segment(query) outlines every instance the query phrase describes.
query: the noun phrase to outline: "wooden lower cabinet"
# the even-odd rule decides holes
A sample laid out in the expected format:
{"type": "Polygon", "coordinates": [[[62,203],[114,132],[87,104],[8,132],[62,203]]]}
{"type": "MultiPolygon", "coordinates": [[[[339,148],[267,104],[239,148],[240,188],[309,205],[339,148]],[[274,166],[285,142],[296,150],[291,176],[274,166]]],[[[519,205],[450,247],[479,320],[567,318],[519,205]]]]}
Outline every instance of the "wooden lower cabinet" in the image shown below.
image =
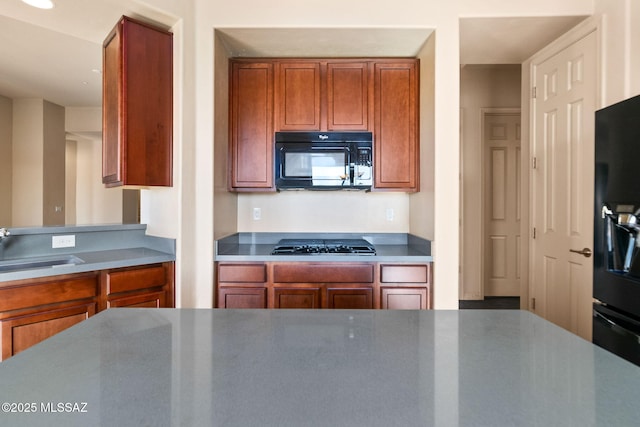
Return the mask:
{"type": "Polygon", "coordinates": [[[106,302],[107,308],[124,307],[144,307],[153,308],[174,307],[173,282],[173,262],[148,266],[134,267],[112,270],[106,270],[102,272],[102,282],[106,291],[106,302]]]}
{"type": "Polygon", "coordinates": [[[380,308],[385,309],[431,309],[431,283],[432,279],[431,264],[382,264],[380,267],[380,308]]]}
{"type": "Polygon", "coordinates": [[[273,299],[273,308],[306,309],[322,308],[322,288],[318,286],[312,286],[310,287],[304,286],[298,287],[277,287],[273,289],[274,298],[273,299]]]}
{"type": "Polygon", "coordinates": [[[0,360],[4,360],[84,320],[102,310],[113,307],[174,307],[174,262],[167,263],[125,268],[20,280],[2,283],[0,290],[0,360]]]}
{"type": "Polygon", "coordinates": [[[216,264],[216,308],[282,308],[305,309],[325,308],[334,309],[431,309],[431,265],[427,263],[423,264],[398,264],[366,262],[348,262],[342,263],[320,262],[226,262],[216,264]]]}
{"type": "Polygon", "coordinates": [[[412,310],[425,309],[429,308],[428,288],[423,288],[381,287],[381,309],[407,309],[412,310]]]}
{"type": "Polygon", "coordinates": [[[218,308],[234,308],[238,309],[259,308],[267,308],[267,288],[245,288],[225,287],[218,290],[218,308]]]}
{"type": "Polygon", "coordinates": [[[266,282],[267,278],[266,263],[216,263],[217,300],[214,306],[220,308],[234,308],[238,309],[255,308],[267,308],[267,291],[266,282]]]}
{"type": "Polygon", "coordinates": [[[373,309],[373,289],[372,285],[367,287],[339,288],[327,287],[327,299],[326,308],[335,309],[373,309]]]}
{"type": "Polygon", "coordinates": [[[0,360],[4,360],[90,317],[96,313],[96,302],[91,302],[83,304],[39,311],[31,314],[7,318],[0,320],[0,332],[2,339],[2,354],[0,360]]]}

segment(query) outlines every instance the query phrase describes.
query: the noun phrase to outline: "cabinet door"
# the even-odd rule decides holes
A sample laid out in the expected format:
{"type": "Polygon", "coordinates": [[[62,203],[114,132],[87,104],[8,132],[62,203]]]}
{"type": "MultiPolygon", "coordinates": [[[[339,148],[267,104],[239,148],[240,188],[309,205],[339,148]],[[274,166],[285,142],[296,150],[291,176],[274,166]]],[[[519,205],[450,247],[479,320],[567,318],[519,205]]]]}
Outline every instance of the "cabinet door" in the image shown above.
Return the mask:
{"type": "Polygon", "coordinates": [[[230,105],[231,126],[230,144],[231,160],[230,171],[231,175],[230,184],[231,190],[239,191],[246,190],[273,190],[273,65],[268,62],[233,62],[232,67],[230,105]]]}
{"type": "Polygon", "coordinates": [[[279,62],[276,80],[276,131],[294,131],[298,130],[307,131],[321,130],[321,101],[320,97],[321,67],[319,62],[279,62]]]}
{"type": "Polygon", "coordinates": [[[102,280],[105,291],[107,308],[114,307],[173,307],[173,263],[165,263],[144,266],[102,271],[102,280]]]}
{"type": "Polygon", "coordinates": [[[327,130],[332,131],[369,131],[369,70],[368,63],[364,62],[345,63],[339,62],[328,62],[327,67],[327,130]]]}
{"type": "Polygon", "coordinates": [[[374,67],[374,140],[375,145],[374,154],[374,189],[385,190],[418,191],[419,187],[418,168],[419,155],[418,134],[418,85],[417,60],[393,62],[375,62],[374,67]]]}
{"type": "Polygon", "coordinates": [[[267,308],[267,292],[266,288],[225,288],[227,287],[218,289],[218,308],[234,308],[238,309],[261,308],[267,308]]]}
{"type": "Polygon", "coordinates": [[[405,309],[416,310],[429,308],[428,289],[417,287],[413,288],[391,287],[381,287],[381,309],[405,309]]]}
{"type": "Polygon", "coordinates": [[[95,314],[96,310],[96,303],[92,302],[63,308],[52,309],[39,311],[31,314],[0,320],[0,328],[2,340],[2,352],[0,360],[4,360],[82,321],[95,314]]]}
{"type": "Polygon", "coordinates": [[[107,186],[132,185],[157,186],[172,186],[173,88],[173,63],[172,34],[163,30],[124,16],[106,39],[103,46],[103,181],[107,186]]]}
{"type": "Polygon", "coordinates": [[[274,308],[287,308],[304,309],[321,308],[322,304],[321,301],[322,287],[278,287],[274,289],[274,308]]]}
{"type": "Polygon", "coordinates": [[[373,309],[373,287],[360,287],[358,288],[327,288],[327,301],[326,308],[335,309],[373,309]]]}

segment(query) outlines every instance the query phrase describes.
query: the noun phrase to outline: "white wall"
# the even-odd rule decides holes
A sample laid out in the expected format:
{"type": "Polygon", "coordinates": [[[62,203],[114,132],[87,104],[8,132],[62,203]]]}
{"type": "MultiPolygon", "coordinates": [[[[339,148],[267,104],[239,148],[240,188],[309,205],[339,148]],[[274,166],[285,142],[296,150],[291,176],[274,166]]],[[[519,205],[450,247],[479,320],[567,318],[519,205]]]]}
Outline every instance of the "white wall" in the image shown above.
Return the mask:
{"type": "Polygon", "coordinates": [[[12,222],[12,168],[12,147],[13,117],[13,105],[12,100],[0,95],[0,157],[2,160],[2,164],[0,168],[0,196],[3,201],[0,205],[0,227],[9,227],[12,222]]]}
{"type": "Polygon", "coordinates": [[[102,182],[102,147],[100,139],[85,139],[76,137],[76,163],[77,167],[76,174],[76,221],[78,225],[95,224],[110,224],[122,222],[122,188],[105,188],[102,182]]]}
{"type": "MultiPolygon", "coordinates": [[[[458,17],[574,15],[590,15],[593,11],[593,0],[541,0],[534,2],[506,0],[453,0],[446,2],[435,0],[399,0],[390,7],[388,2],[379,0],[355,0],[351,1],[325,0],[321,5],[291,0],[268,2],[256,0],[240,0],[233,2],[212,2],[208,0],[173,2],[166,0],[148,0],[150,4],[182,18],[177,46],[181,69],[176,96],[180,98],[181,106],[180,128],[177,138],[182,157],[182,193],[175,191],[170,195],[171,203],[181,205],[179,236],[183,260],[189,259],[189,266],[179,277],[184,306],[208,307],[212,304],[213,206],[212,197],[214,193],[213,164],[215,76],[214,55],[214,29],[226,27],[388,27],[409,28],[422,27],[435,29],[434,92],[434,212],[435,308],[456,308],[458,303],[458,280],[459,134],[459,58],[458,17]]],[[[151,214],[149,225],[156,229],[175,226],[175,219],[161,218],[157,220],[151,214]]],[[[151,203],[145,208],[154,212],[163,207],[167,199],[151,203]]]]}
{"type": "Polygon", "coordinates": [[[247,196],[238,196],[238,232],[267,232],[272,231],[295,232],[311,231],[318,232],[378,232],[407,233],[409,221],[409,196],[404,193],[371,193],[347,191],[337,192],[286,191],[276,194],[254,194],[247,196]],[[253,208],[261,208],[261,220],[253,220],[253,208]],[[393,221],[386,220],[387,209],[393,209],[393,221]]]}
{"type": "Polygon", "coordinates": [[[601,91],[603,103],[602,107],[610,105],[640,93],[640,42],[640,3],[636,0],[595,0],[596,13],[603,16],[603,34],[601,47],[603,54],[603,78],[601,91]]]}
{"type": "Polygon", "coordinates": [[[75,196],[75,206],[68,206],[68,210],[75,210],[75,214],[66,216],[71,222],[75,216],[74,223],[79,225],[94,224],[110,224],[122,222],[122,188],[106,188],[102,183],[102,142],[101,138],[102,126],[102,115],[101,108],[87,107],[66,107],[65,112],[65,129],[67,133],[67,140],[75,143],[68,143],[69,148],[75,146],[75,160],[70,152],[68,167],[73,168],[71,162],[75,161],[75,170],[67,174],[70,179],[73,174],[76,178],[73,183],[75,196]]]}
{"type": "Polygon", "coordinates": [[[65,224],[65,151],[66,147],[65,128],[65,108],[44,100],[43,105],[43,199],[42,225],[48,226],[65,224]]]}
{"type": "Polygon", "coordinates": [[[13,227],[42,226],[43,202],[43,137],[44,125],[43,120],[44,104],[42,99],[14,99],[13,104],[13,150],[12,154],[13,166],[12,223],[13,227]]]}

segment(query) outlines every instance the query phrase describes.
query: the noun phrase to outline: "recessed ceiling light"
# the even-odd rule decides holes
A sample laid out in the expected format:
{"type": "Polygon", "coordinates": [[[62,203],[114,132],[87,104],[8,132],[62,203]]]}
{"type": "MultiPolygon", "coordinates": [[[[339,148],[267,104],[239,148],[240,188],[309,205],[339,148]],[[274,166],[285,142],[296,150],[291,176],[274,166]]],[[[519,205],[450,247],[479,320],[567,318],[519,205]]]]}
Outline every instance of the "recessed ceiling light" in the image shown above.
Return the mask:
{"type": "Polygon", "coordinates": [[[42,9],[51,9],[55,6],[52,0],[21,0],[25,3],[31,6],[42,9]]]}

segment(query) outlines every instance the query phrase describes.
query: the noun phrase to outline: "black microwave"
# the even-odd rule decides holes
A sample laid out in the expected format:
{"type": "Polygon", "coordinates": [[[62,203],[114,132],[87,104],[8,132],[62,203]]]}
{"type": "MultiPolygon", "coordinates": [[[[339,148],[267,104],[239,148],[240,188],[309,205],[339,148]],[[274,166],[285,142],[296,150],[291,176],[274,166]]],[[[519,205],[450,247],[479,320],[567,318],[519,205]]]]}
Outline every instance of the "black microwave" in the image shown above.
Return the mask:
{"type": "Polygon", "coordinates": [[[275,132],[275,182],[277,190],[296,189],[327,190],[354,189],[359,190],[370,190],[373,182],[372,153],[372,132],[275,132]]]}

